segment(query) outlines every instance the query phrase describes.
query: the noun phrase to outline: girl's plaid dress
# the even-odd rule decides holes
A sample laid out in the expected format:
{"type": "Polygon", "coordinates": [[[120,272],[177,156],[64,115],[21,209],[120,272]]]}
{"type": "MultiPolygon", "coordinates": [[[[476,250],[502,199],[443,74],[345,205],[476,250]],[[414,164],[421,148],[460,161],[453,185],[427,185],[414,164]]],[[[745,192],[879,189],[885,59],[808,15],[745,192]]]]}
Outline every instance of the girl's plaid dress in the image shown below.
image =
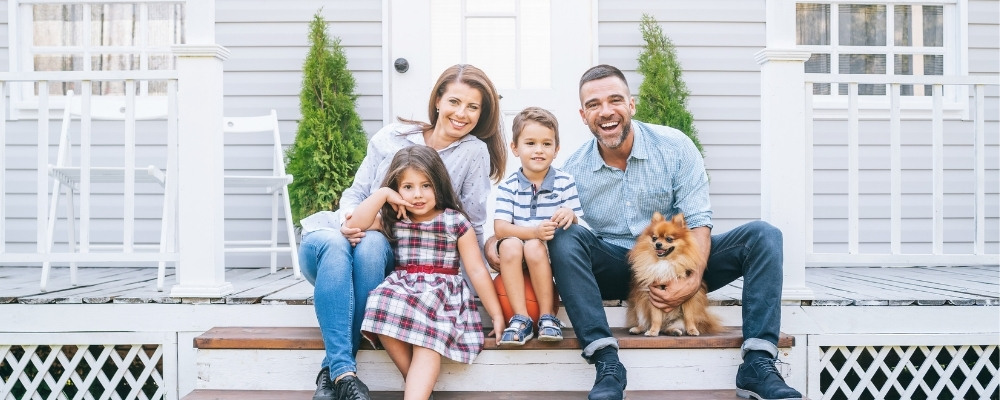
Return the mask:
{"type": "MultiPolygon", "coordinates": [[[[397,270],[369,294],[361,330],[391,337],[415,345],[432,349],[450,359],[470,364],[482,349],[484,338],[480,316],[470,289],[460,274],[414,273],[397,270]]],[[[400,221],[395,224],[395,235],[398,240],[395,250],[397,268],[409,265],[459,270],[460,257],[457,248],[457,239],[471,229],[472,225],[464,215],[452,209],[446,209],[431,221],[419,223],[400,221]]]]}

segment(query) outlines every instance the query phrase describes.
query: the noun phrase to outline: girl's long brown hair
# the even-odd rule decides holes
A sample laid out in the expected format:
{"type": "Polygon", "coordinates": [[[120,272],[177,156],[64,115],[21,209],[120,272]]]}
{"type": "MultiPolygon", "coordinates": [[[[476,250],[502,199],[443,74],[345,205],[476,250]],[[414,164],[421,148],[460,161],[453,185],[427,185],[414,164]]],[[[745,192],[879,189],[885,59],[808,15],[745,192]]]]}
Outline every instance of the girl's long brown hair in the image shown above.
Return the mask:
{"type": "MultiPolygon", "coordinates": [[[[399,181],[404,171],[411,169],[428,177],[433,185],[435,200],[435,209],[440,210],[450,208],[460,212],[468,218],[455,194],[446,168],[437,151],[430,147],[421,145],[414,145],[399,150],[392,159],[385,177],[381,185],[399,191],[399,181]]],[[[394,225],[399,220],[396,216],[396,212],[388,203],[382,206],[381,215],[382,231],[390,241],[396,242],[394,225]]]]}
{"type": "Polygon", "coordinates": [[[470,133],[484,142],[490,155],[490,177],[494,182],[498,182],[502,179],[506,165],[507,149],[505,145],[500,118],[499,95],[491,81],[481,69],[469,64],[456,64],[443,72],[436,83],[428,103],[428,116],[430,124],[424,122],[398,118],[402,122],[421,126],[425,132],[431,130],[436,125],[438,118],[436,105],[438,101],[444,94],[451,83],[460,82],[478,90],[482,96],[481,114],[477,123],[470,133]]]}

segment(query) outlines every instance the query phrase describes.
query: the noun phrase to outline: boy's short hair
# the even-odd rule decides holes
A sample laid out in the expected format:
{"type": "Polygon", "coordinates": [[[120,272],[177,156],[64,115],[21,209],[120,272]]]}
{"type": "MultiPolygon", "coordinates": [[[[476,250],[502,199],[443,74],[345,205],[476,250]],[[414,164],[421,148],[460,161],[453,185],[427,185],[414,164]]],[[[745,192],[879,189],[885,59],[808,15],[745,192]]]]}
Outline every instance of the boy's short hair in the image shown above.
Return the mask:
{"type": "Polygon", "coordinates": [[[558,122],[555,116],[549,111],[539,107],[527,107],[520,112],[514,119],[512,129],[512,142],[516,145],[521,132],[528,122],[532,122],[537,123],[545,127],[551,129],[554,133],[556,147],[559,146],[559,139],[558,122]]]}

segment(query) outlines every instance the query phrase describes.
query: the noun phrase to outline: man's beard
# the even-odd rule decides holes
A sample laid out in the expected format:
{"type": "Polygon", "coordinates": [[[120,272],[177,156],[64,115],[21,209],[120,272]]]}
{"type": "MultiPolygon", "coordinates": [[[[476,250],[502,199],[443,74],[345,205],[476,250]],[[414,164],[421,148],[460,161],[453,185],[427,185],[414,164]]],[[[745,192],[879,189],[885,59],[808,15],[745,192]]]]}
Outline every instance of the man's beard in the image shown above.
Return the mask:
{"type": "Polygon", "coordinates": [[[598,133],[600,130],[600,124],[597,125],[597,131],[592,130],[592,134],[596,137],[599,142],[609,149],[617,149],[621,147],[628,136],[630,132],[631,126],[630,121],[624,125],[620,135],[616,138],[617,140],[613,142],[606,140],[598,133]]]}

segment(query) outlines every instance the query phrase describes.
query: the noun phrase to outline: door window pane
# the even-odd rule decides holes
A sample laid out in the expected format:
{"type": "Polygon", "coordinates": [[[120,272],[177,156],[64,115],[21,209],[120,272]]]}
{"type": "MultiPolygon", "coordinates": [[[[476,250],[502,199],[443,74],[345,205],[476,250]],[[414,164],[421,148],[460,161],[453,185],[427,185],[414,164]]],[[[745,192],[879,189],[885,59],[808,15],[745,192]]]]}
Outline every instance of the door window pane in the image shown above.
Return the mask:
{"type": "Polygon", "coordinates": [[[516,52],[515,20],[511,18],[471,18],[467,20],[466,31],[466,40],[467,62],[483,69],[497,87],[516,87],[516,72],[515,68],[516,52]]]}
{"type": "Polygon", "coordinates": [[[520,88],[543,89],[551,88],[551,40],[550,28],[551,14],[549,1],[522,1],[519,17],[520,47],[521,45],[520,64],[520,88]]]}

